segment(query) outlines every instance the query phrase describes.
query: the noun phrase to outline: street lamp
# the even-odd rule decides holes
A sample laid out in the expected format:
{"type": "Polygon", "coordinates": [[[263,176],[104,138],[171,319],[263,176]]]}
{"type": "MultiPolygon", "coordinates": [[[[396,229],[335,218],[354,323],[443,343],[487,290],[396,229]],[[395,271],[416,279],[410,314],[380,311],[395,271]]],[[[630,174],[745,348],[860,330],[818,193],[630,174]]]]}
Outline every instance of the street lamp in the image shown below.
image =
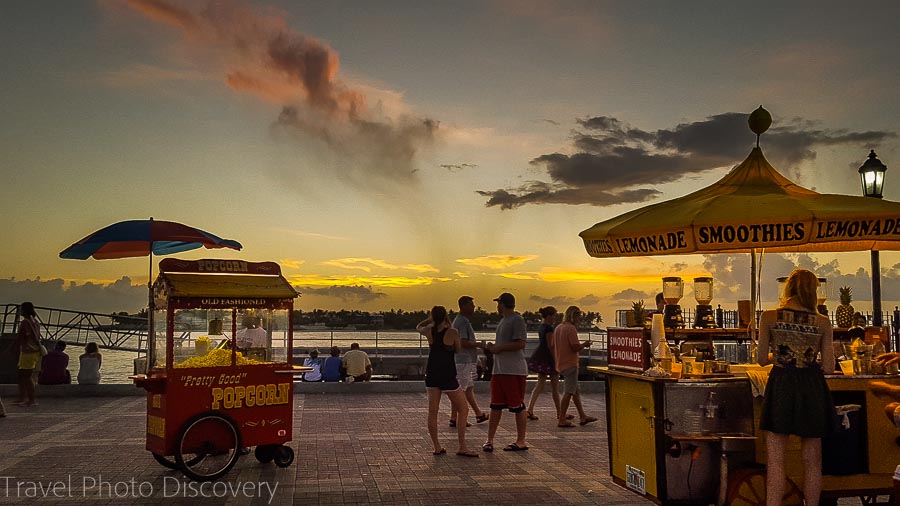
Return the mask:
{"type": "MultiPolygon", "coordinates": [[[[881,199],[883,189],[884,177],[887,167],[878,159],[874,150],[871,150],[867,160],[858,170],[860,175],[863,192],[866,197],[871,197],[881,199]]],[[[873,307],[873,325],[878,326],[882,326],[881,294],[880,273],[880,264],[879,251],[871,250],[871,267],[873,307]]]]}

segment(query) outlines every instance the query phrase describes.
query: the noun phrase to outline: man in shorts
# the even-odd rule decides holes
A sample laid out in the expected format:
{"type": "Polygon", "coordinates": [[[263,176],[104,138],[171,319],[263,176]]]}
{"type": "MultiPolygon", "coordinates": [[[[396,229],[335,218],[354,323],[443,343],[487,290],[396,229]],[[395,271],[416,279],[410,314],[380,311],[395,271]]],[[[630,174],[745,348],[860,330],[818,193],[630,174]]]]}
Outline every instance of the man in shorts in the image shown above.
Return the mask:
{"type": "Polygon", "coordinates": [[[598,420],[594,417],[587,416],[582,406],[578,381],[579,361],[580,352],[591,345],[591,341],[579,342],[578,337],[577,326],[583,314],[577,306],[570,306],[565,312],[563,321],[555,330],[548,342],[550,349],[553,354],[557,371],[563,378],[564,382],[563,395],[561,399],[558,422],[558,427],[565,428],[576,427],[567,418],[567,411],[570,401],[574,401],[580,420],[580,425],[584,425],[598,420]]]}
{"type": "Polygon", "coordinates": [[[494,299],[497,303],[497,308],[502,317],[496,331],[496,343],[489,343],[485,348],[494,354],[494,360],[491,381],[491,411],[487,441],[482,445],[482,449],[488,452],[493,451],[493,440],[501,419],[503,409],[507,409],[516,416],[517,440],[504,447],[504,451],[521,451],[529,449],[525,441],[527,421],[524,402],[526,381],[528,371],[524,352],[527,336],[526,324],[522,316],[515,311],[515,297],[509,293],[502,293],[498,298],[494,299]]]}
{"type": "MultiPolygon", "coordinates": [[[[460,336],[462,349],[455,356],[458,383],[465,394],[466,399],[475,414],[477,424],[488,420],[489,416],[481,410],[477,404],[474,392],[474,382],[477,375],[477,369],[478,349],[485,347],[476,340],[475,332],[469,318],[475,313],[475,306],[473,298],[469,296],[463,296],[458,299],[459,312],[452,323],[452,327],[457,330],[460,336]]],[[[450,427],[455,427],[457,422],[457,414],[455,409],[451,409],[450,422],[450,427]]]]}

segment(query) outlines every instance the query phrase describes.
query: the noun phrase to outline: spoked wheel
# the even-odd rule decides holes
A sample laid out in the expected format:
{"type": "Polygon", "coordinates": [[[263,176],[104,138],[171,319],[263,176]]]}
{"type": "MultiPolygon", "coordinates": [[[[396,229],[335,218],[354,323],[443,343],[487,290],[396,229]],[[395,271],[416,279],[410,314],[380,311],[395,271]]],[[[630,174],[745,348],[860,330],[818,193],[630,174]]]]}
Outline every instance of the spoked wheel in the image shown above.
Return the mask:
{"type": "Polygon", "coordinates": [[[160,455],[152,452],[152,454],[155,460],[161,465],[167,468],[175,470],[179,470],[179,465],[173,460],[171,460],[165,456],[160,455]]]}
{"type": "Polygon", "coordinates": [[[254,453],[257,460],[261,463],[267,463],[272,462],[275,456],[277,445],[260,445],[255,448],[254,453]]]}
{"type": "MultiPolygon", "coordinates": [[[[178,464],[173,457],[171,458],[154,453],[151,452],[154,458],[158,463],[167,468],[175,470],[179,470],[180,468],[178,464]]],[[[196,458],[189,461],[188,462],[191,466],[204,457],[201,456],[196,458]]]]}
{"type": "MultiPolygon", "coordinates": [[[[726,503],[735,506],[760,506],[766,504],[766,474],[765,469],[743,468],[729,474],[726,503]]],[[[782,502],[783,505],[803,505],[802,492],[792,480],[788,477],[782,502]]]]}
{"type": "Polygon", "coordinates": [[[294,453],[293,449],[288,446],[283,445],[275,446],[274,460],[275,464],[279,467],[285,468],[289,466],[293,462],[294,458],[294,453]]]}
{"type": "Polygon", "coordinates": [[[178,437],[175,458],[179,467],[186,476],[197,481],[211,481],[223,476],[236,464],[241,448],[241,436],[235,424],[225,415],[215,412],[200,413],[191,418],[183,425],[178,437]]]}

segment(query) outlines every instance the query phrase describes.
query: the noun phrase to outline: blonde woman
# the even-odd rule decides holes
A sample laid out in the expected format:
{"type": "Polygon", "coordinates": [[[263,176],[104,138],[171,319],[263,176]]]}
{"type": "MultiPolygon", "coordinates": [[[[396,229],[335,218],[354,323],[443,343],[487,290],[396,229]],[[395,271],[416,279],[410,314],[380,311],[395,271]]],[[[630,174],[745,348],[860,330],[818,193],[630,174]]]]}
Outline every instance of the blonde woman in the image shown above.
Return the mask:
{"type": "Polygon", "coordinates": [[[774,365],[768,379],[759,427],[766,432],[767,458],[767,504],[780,504],[784,493],[786,481],[784,457],[789,435],[798,435],[801,439],[801,451],[804,470],[804,496],[806,504],[818,504],[822,479],[821,457],[822,451],[821,440],[834,428],[835,408],[823,373],[834,372],[834,357],[832,345],[832,327],[828,318],[817,312],[816,290],[818,283],[817,276],[808,270],[798,269],[791,274],[786,283],[780,307],[763,312],[759,324],[759,364],[764,366],[770,363],[774,365]],[[821,354],[821,362],[816,361],[821,354]]]}

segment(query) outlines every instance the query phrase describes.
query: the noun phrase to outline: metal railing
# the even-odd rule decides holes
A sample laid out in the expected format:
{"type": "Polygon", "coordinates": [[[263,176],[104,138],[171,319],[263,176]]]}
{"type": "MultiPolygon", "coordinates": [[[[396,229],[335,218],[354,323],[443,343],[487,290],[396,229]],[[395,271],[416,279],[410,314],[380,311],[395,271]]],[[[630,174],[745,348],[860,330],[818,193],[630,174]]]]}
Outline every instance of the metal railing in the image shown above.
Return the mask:
{"type": "MultiPolygon", "coordinates": [[[[140,351],[146,339],[147,327],[146,319],[122,316],[35,306],[42,329],[42,336],[45,341],[63,341],[70,345],[83,346],[90,342],[96,342],[99,348],[127,351],[140,351]]],[[[18,304],[5,304],[3,308],[2,318],[0,325],[3,334],[15,334],[18,329],[20,309],[18,304]]]]}
{"type": "MultiPolygon", "coordinates": [[[[426,338],[417,332],[413,331],[357,330],[343,329],[318,329],[314,330],[296,330],[294,336],[295,356],[306,354],[313,349],[326,354],[328,349],[337,346],[344,352],[353,343],[359,343],[361,349],[376,355],[411,355],[423,357],[428,355],[428,346],[426,338]]],[[[586,356],[601,354],[605,356],[608,344],[606,331],[602,329],[588,332],[584,331],[579,333],[579,339],[592,341],[594,345],[586,350],[586,356]]],[[[530,332],[525,351],[527,357],[538,344],[536,333],[530,332]]],[[[476,340],[493,341],[495,333],[488,331],[476,332],[476,340]]]]}

